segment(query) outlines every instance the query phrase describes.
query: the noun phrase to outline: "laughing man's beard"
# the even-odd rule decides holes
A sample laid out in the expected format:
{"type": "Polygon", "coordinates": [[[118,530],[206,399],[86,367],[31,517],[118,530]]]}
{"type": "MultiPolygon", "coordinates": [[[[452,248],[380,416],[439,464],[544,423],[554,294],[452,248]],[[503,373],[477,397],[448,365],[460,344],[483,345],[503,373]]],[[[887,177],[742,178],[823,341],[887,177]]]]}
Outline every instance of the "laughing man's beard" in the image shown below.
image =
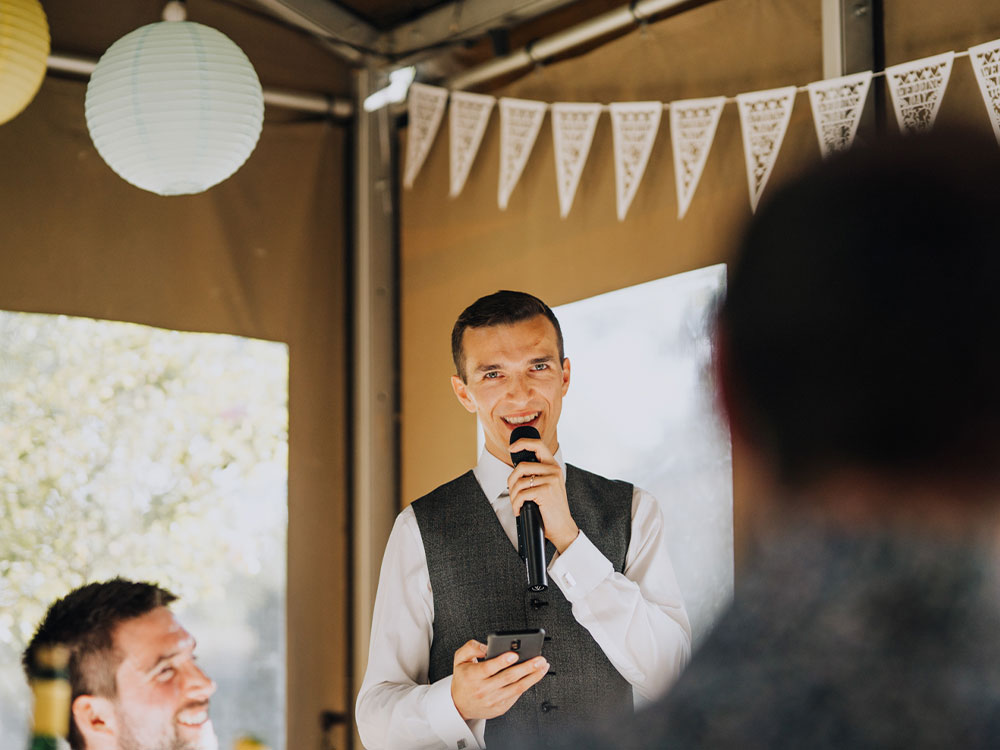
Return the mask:
{"type": "Polygon", "coordinates": [[[177,736],[175,728],[170,737],[162,736],[154,740],[153,744],[145,743],[138,739],[132,727],[131,718],[119,710],[119,722],[120,730],[118,746],[118,750],[218,750],[218,742],[214,731],[207,737],[203,737],[201,741],[186,741],[177,736]]]}

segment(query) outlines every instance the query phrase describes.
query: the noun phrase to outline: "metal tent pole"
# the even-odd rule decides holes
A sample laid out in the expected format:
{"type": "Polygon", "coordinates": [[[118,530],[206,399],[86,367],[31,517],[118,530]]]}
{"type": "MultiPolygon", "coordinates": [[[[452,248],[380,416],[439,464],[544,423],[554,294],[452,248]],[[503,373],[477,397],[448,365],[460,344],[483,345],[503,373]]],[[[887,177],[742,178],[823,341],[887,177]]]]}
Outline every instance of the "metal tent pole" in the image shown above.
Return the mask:
{"type": "Polygon", "coordinates": [[[501,76],[529,67],[598,38],[639,24],[656,15],[687,3],[691,0],[641,0],[595,17],[587,21],[538,40],[513,53],[469,69],[447,80],[445,86],[452,89],[465,89],[501,76]]]}
{"type": "MultiPolygon", "coordinates": [[[[269,87],[264,87],[263,94],[265,105],[270,106],[318,114],[325,114],[341,119],[349,119],[354,113],[354,103],[348,98],[269,87]]],[[[97,59],[68,53],[54,52],[48,56],[48,70],[87,77],[91,75],[97,64],[97,59]]]]}

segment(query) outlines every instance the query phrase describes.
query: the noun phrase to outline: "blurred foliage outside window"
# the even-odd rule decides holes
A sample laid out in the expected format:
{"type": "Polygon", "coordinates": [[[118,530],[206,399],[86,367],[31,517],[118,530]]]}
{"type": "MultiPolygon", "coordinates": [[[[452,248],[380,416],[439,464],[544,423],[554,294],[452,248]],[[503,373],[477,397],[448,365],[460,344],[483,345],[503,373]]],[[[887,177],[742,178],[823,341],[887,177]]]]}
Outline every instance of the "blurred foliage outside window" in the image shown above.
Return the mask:
{"type": "Polygon", "coordinates": [[[0,488],[0,747],[21,747],[26,735],[29,694],[19,663],[20,653],[50,603],[78,585],[117,576],[157,582],[182,597],[172,608],[197,639],[201,665],[220,684],[211,709],[222,748],[229,747],[239,733],[263,736],[275,750],[284,748],[285,662],[284,606],[287,517],[287,410],[288,354],[286,345],[225,335],[176,332],[132,324],[0,311],[0,488]]]}

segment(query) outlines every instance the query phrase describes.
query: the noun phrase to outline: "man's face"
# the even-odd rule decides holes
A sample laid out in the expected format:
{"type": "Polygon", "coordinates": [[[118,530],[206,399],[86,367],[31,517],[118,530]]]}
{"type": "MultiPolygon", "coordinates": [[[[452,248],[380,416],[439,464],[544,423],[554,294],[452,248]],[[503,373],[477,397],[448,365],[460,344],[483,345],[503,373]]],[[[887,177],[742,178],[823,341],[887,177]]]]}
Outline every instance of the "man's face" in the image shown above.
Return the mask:
{"type": "Polygon", "coordinates": [[[536,427],[547,447],[554,453],[558,448],[557,429],[562,399],[568,389],[570,377],[569,359],[560,362],[557,337],[554,325],[545,317],[540,315],[518,323],[465,329],[463,336],[463,347],[466,382],[457,376],[452,376],[452,384],[459,401],[471,412],[476,413],[485,433],[486,447],[494,456],[510,464],[509,440],[514,427],[526,424],[536,427]]]}
{"type": "Polygon", "coordinates": [[[114,649],[124,656],[116,672],[117,695],[115,702],[118,731],[118,750],[217,750],[218,742],[208,713],[210,697],[216,689],[215,683],[202,672],[195,660],[195,641],[166,607],[160,607],[144,615],[121,623],[113,632],[114,649]]]}

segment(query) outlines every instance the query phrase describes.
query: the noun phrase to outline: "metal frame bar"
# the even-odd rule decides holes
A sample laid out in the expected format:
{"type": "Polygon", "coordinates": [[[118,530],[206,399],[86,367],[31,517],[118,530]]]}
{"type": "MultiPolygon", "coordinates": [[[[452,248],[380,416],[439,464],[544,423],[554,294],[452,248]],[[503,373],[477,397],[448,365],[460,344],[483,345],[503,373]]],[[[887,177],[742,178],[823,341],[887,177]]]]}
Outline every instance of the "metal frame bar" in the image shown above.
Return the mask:
{"type": "Polygon", "coordinates": [[[353,609],[353,695],[358,694],[366,667],[371,619],[383,551],[399,508],[398,367],[397,176],[395,149],[397,123],[387,107],[369,114],[361,105],[365,97],[387,83],[387,76],[371,68],[358,71],[355,78],[356,102],[354,157],[355,250],[354,257],[352,515],[353,609]]]}
{"type": "Polygon", "coordinates": [[[335,3],[327,0],[254,0],[257,4],[267,9],[271,14],[332,44],[330,49],[353,64],[363,64],[365,56],[363,50],[377,50],[381,43],[381,34],[372,26],[335,3]]]}
{"type": "Polygon", "coordinates": [[[574,0],[465,0],[450,3],[430,10],[413,21],[402,23],[383,33],[336,3],[325,0],[254,0],[275,16],[322,38],[342,42],[348,48],[333,50],[354,63],[363,63],[367,52],[386,58],[406,55],[411,50],[421,50],[447,41],[485,32],[495,26],[534,16],[568,4],[574,0]]]}
{"type": "Polygon", "coordinates": [[[470,69],[450,78],[445,85],[452,89],[465,89],[519,70],[532,67],[550,58],[571,50],[602,36],[640,24],[648,18],[688,3],[690,0],[640,0],[603,14],[577,25],[543,38],[511,54],[470,69]]]}
{"type": "Polygon", "coordinates": [[[832,79],[845,75],[843,60],[843,40],[844,34],[842,10],[842,0],[821,0],[822,6],[821,10],[823,67],[823,73],[824,79],[832,79]]]}
{"type": "Polygon", "coordinates": [[[412,21],[400,24],[384,33],[384,49],[397,56],[407,55],[410,50],[432,46],[448,40],[460,39],[483,33],[500,25],[507,25],[511,22],[533,17],[568,4],[574,0],[464,0],[464,2],[454,2],[431,10],[412,21]]]}
{"type": "Polygon", "coordinates": [[[822,12],[823,69],[825,78],[833,78],[862,71],[879,69],[877,37],[880,0],[822,0],[822,12]]]}
{"type": "MultiPolygon", "coordinates": [[[[348,119],[354,114],[354,103],[350,99],[320,94],[269,87],[263,87],[264,104],[269,106],[327,115],[340,119],[348,119]]],[[[49,55],[47,65],[49,71],[60,72],[89,78],[97,64],[97,60],[90,57],[59,52],[54,52],[49,55]]]]}
{"type": "MultiPolygon", "coordinates": [[[[884,69],[882,14],[882,0],[822,0],[822,14],[823,75],[828,79],[868,70],[877,71],[884,69]]],[[[859,126],[859,133],[883,131],[885,124],[885,93],[882,87],[873,85],[871,94],[866,102],[859,126]]]]}

